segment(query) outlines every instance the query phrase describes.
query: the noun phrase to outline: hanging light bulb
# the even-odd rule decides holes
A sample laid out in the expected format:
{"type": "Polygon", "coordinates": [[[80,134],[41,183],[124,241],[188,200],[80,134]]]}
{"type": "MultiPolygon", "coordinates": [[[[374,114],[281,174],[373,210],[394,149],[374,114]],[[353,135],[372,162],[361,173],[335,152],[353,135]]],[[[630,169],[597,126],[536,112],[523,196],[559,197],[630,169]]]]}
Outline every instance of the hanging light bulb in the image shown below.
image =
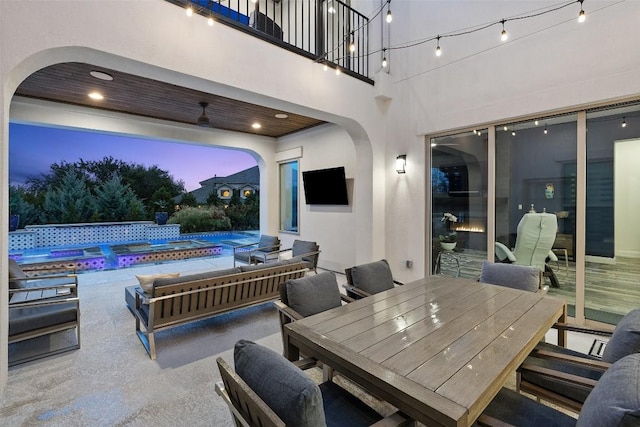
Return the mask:
{"type": "Polygon", "coordinates": [[[439,44],[440,36],[437,36],[437,45],[435,53],[437,57],[441,56],[442,52],[439,44]]]}
{"type": "Polygon", "coordinates": [[[501,34],[501,41],[505,42],[508,38],[508,35],[504,27],[506,20],[503,19],[501,22],[503,28],[501,34]]]}
{"type": "Polygon", "coordinates": [[[341,73],[340,67],[336,67],[335,72],[336,75],[340,75],[341,73]]]}
{"type": "Polygon", "coordinates": [[[192,5],[189,5],[186,10],[186,14],[189,18],[190,17],[193,15],[193,9],[192,5]]]}
{"type": "Polygon", "coordinates": [[[349,44],[349,50],[351,53],[355,52],[356,48],[355,43],[354,44],[353,40],[352,38],[349,44]]]}
{"type": "Polygon", "coordinates": [[[383,48],[382,50],[383,56],[382,63],[382,67],[385,68],[387,67],[387,61],[385,51],[386,53],[386,48],[383,48]]]}
{"type": "Polygon", "coordinates": [[[328,70],[328,66],[326,62],[325,62],[323,66],[323,70],[326,71],[328,70]]]}
{"type": "Polygon", "coordinates": [[[212,17],[210,16],[209,15],[208,22],[207,20],[209,26],[213,26],[214,25],[214,21],[212,17]]]}
{"type": "Polygon", "coordinates": [[[539,122],[540,121],[536,120],[534,122],[535,126],[538,126],[539,122]]]}
{"type": "Polygon", "coordinates": [[[511,134],[513,135],[511,136],[515,136],[516,134],[515,130],[513,130],[511,134]]]}
{"type": "Polygon", "coordinates": [[[545,126],[544,131],[543,131],[545,135],[549,132],[548,131],[546,125],[545,126]]]}
{"type": "Polygon", "coordinates": [[[585,22],[586,18],[586,15],[584,10],[583,9],[583,1],[585,0],[579,0],[581,9],[579,13],[578,20],[579,23],[581,23],[585,22]]]}
{"type": "Polygon", "coordinates": [[[623,120],[621,126],[621,127],[625,128],[627,126],[625,117],[623,115],[623,120]]]}
{"type": "Polygon", "coordinates": [[[475,128],[473,131],[473,134],[477,134],[477,130],[475,128]]]}
{"type": "Polygon", "coordinates": [[[387,0],[388,7],[388,11],[386,17],[386,21],[387,23],[391,23],[393,19],[393,17],[390,8],[390,1],[392,0],[387,0]]]}
{"type": "Polygon", "coordinates": [[[509,130],[508,129],[508,128],[505,124],[503,127],[504,132],[505,131],[509,130]]]}

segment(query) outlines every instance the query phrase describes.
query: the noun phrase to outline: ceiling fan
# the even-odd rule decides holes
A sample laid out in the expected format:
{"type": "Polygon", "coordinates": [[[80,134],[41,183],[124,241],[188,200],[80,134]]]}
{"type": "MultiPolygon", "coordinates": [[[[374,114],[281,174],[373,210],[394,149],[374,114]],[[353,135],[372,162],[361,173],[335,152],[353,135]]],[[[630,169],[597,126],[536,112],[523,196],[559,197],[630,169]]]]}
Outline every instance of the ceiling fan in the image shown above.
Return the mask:
{"type": "Polygon", "coordinates": [[[209,117],[207,116],[205,111],[207,106],[209,105],[208,102],[202,101],[198,103],[202,108],[202,112],[200,116],[197,121],[197,125],[200,127],[211,127],[211,125],[209,117]]]}

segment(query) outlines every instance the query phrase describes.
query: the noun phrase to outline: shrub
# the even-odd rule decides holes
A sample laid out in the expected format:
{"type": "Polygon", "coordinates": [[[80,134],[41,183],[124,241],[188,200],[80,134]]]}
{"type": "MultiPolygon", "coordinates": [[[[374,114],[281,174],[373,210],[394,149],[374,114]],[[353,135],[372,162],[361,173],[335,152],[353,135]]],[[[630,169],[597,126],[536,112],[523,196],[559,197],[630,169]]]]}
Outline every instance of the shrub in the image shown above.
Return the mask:
{"type": "Polygon", "coordinates": [[[168,220],[168,224],[180,224],[180,229],[181,233],[189,233],[213,231],[222,231],[231,229],[231,221],[225,214],[223,208],[213,207],[201,208],[186,207],[177,212],[168,220]]]}

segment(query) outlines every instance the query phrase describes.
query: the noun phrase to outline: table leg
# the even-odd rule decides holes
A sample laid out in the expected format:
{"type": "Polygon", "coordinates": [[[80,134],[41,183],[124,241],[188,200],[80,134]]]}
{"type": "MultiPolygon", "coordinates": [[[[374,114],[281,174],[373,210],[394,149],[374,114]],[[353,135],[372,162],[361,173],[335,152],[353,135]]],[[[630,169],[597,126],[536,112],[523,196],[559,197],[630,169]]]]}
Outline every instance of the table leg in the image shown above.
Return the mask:
{"type": "Polygon", "coordinates": [[[300,359],[300,354],[299,349],[290,342],[290,337],[286,326],[283,331],[283,344],[284,350],[283,348],[285,358],[291,361],[296,361],[300,359]]]}
{"type": "MultiPolygon", "coordinates": [[[[567,330],[563,328],[564,329],[558,329],[557,341],[557,345],[561,347],[566,347],[567,341],[567,330]]],[[[565,303],[562,314],[558,320],[559,323],[566,323],[567,321],[567,307],[565,303]]]]}

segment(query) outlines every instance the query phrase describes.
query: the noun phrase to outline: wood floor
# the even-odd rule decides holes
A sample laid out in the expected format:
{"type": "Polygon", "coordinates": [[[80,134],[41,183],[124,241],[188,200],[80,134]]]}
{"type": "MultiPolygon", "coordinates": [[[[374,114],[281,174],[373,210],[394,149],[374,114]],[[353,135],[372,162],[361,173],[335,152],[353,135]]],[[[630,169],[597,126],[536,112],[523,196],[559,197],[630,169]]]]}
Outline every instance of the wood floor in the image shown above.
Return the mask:
{"type": "MultiPolygon", "coordinates": [[[[614,324],[625,314],[634,309],[640,307],[640,259],[617,257],[615,264],[607,264],[587,262],[586,267],[585,302],[586,308],[585,317],[590,320],[614,324]]],[[[479,279],[481,263],[487,257],[484,252],[465,249],[461,252],[455,252],[453,256],[443,256],[440,273],[453,276],[457,275],[457,264],[454,257],[458,259],[460,266],[460,277],[475,279],[479,279]]],[[[549,295],[566,299],[569,309],[569,315],[573,317],[575,308],[575,263],[569,260],[567,272],[564,260],[560,259],[558,264],[552,261],[551,265],[560,283],[560,288],[549,287],[549,295]]]]}

